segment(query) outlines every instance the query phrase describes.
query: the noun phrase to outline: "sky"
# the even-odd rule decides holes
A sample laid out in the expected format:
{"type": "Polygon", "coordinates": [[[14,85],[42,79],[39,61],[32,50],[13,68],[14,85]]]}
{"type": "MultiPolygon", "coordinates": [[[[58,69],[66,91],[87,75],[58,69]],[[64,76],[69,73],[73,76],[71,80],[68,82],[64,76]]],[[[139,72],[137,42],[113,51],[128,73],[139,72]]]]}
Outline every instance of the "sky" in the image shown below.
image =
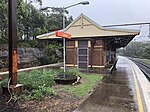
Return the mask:
{"type": "MultiPolygon", "coordinates": [[[[80,15],[82,13],[97,23],[102,26],[106,25],[115,24],[131,23],[144,22],[150,22],[150,0],[87,0],[91,3],[88,5],[79,5],[68,9],[69,13],[68,17],[69,16],[72,15],[74,19],[80,15]]],[[[68,6],[85,0],[43,0],[43,4],[42,7],[48,6],[57,7],[68,6]]],[[[148,39],[150,42],[150,38],[146,37],[149,35],[149,25],[142,25],[140,29],[140,26],[124,27],[120,27],[123,28],[129,28],[141,30],[141,32],[140,36],[136,37],[136,40],[145,40],[147,41],[148,39]]]]}

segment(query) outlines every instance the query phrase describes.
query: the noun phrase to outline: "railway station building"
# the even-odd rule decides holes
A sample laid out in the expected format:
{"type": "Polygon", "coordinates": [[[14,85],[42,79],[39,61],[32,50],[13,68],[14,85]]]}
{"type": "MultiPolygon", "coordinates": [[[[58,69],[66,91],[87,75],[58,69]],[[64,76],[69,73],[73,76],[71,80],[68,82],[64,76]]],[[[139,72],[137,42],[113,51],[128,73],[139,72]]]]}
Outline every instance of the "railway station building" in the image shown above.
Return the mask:
{"type": "MultiPolygon", "coordinates": [[[[73,22],[64,29],[59,31],[65,32],[71,34],[72,39],[66,39],[66,66],[71,67],[77,67],[81,70],[87,70],[91,68],[98,68],[102,69],[109,65],[113,64],[116,58],[116,49],[118,48],[125,47],[135,36],[139,34],[139,30],[123,29],[109,28],[103,27],[99,25],[95,22],[83,14],[82,14],[76,18],[73,22]]],[[[55,32],[56,31],[45,34],[43,34],[36,37],[39,39],[43,39],[47,40],[48,39],[52,39],[56,40],[61,38],[55,36],[55,32]]]]}

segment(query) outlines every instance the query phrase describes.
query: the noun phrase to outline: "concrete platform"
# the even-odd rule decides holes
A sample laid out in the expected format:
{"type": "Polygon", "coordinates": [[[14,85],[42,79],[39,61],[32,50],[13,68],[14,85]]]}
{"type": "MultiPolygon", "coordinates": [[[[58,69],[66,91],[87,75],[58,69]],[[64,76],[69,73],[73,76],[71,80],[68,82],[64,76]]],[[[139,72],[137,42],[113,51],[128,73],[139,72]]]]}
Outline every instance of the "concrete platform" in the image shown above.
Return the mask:
{"type": "Polygon", "coordinates": [[[123,57],[119,57],[119,59],[117,63],[117,70],[112,74],[98,87],[97,88],[79,107],[78,109],[73,112],[134,112],[138,111],[141,112],[149,112],[150,110],[150,84],[144,75],[134,63],[128,59],[123,57]]]}
{"type": "Polygon", "coordinates": [[[135,84],[136,89],[140,88],[139,89],[139,94],[137,89],[137,99],[139,99],[138,103],[140,107],[141,104],[141,108],[143,105],[143,108],[144,112],[150,112],[150,83],[142,72],[135,63],[130,60],[126,59],[130,65],[130,66],[132,70],[134,76],[135,74],[135,78],[137,81],[137,86],[138,86],[137,88],[135,84]],[[141,103],[140,101],[139,97],[140,98],[141,96],[141,103]]]}

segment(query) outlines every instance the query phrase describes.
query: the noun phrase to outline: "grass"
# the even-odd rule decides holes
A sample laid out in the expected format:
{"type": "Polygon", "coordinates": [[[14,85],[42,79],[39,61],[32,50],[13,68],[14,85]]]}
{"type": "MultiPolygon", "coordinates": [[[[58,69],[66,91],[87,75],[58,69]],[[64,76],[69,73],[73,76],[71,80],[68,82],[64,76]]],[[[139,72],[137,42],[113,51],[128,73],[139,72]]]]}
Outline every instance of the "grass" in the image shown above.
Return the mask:
{"type": "Polygon", "coordinates": [[[89,91],[92,90],[92,89],[96,84],[100,82],[100,80],[104,77],[98,74],[92,74],[80,73],[81,78],[82,76],[81,82],[82,83],[74,86],[70,85],[60,85],[61,90],[70,94],[75,95],[75,96],[80,98],[88,94],[89,91]]]}
{"type": "MultiPolygon", "coordinates": [[[[18,83],[20,83],[24,85],[24,90],[23,92],[18,98],[25,100],[30,100],[34,99],[39,100],[43,98],[44,97],[57,94],[53,88],[55,84],[54,80],[54,76],[58,74],[62,74],[63,70],[56,70],[48,69],[44,69],[42,70],[34,70],[30,72],[24,72],[18,73],[18,83]]],[[[86,95],[92,89],[95,84],[99,82],[102,78],[103,77],[97,74],[90,74],[90,75],[85,73],[81,73],[77,70],[79,69],[69,69],[68,71],[67,69],[67,74],[80,75],[82,78],[81,84],[79,84],[74,86],[70,85],[60,85],[62,90],[65,92],[69,93],[78,97],[81,97],[86,95]]],[[[0,86],[7,85],[8,79],[4,79],[6,80],[0,82],[0,86]]]]}

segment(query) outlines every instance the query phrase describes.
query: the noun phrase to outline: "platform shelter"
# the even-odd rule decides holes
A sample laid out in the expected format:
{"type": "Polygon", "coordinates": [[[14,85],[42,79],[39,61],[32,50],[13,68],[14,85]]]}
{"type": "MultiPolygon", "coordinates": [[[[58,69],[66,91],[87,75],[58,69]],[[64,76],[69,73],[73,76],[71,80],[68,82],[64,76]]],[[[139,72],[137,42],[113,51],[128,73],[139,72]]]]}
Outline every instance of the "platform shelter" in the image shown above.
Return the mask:
{"type": "MultiPolygon", "coordinates": [[[[71,34],[72,38],[73,39],[66,39],[66,66],[72,67],[70,66],[75,66],[82,70],[87,70],[90,68],[103,68],[110,64],[114,63],[114,61],[116,57],[116,49],[118,48],[125,47],[135,36],[139,34],[139,31],[137,30],[126,29],[106,28],[99,25],[95,22],[83,14],[82,14],[76,18],[73,22],[64,29],[63,30],[59,30],[70,34],[71,34]]],[[[37,36],[38,39],[52,39],[56,40],[61,38],[55,36],[55,32],[51,32],[49,33],[37,36]]]]}

